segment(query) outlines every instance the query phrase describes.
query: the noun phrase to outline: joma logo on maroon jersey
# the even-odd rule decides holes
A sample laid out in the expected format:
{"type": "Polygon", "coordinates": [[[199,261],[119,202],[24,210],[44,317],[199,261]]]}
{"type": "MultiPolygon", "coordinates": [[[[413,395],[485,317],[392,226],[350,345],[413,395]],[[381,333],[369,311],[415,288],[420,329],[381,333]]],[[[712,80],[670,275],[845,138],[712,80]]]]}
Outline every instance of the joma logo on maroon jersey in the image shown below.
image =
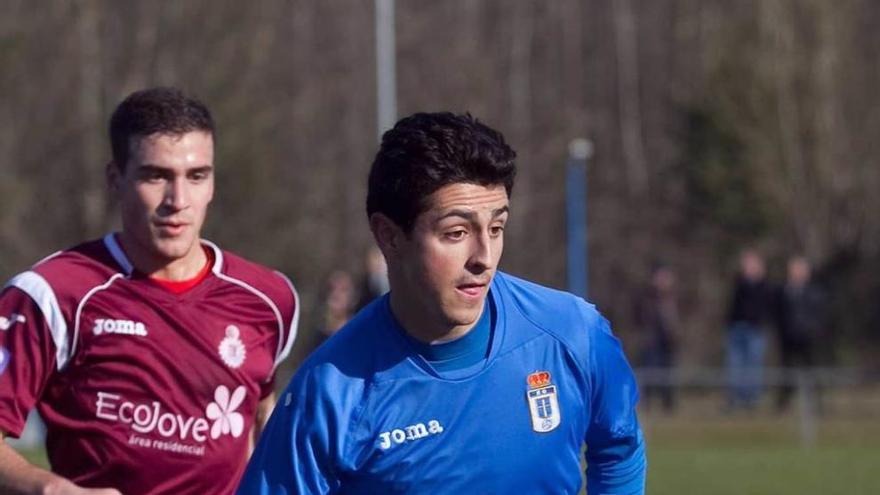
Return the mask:
{"type": "Polygon", "coordinates": [[[96,319],[93,329],[94,335],[100,335],[105,333],[110,334],[118,334],[129,335],[146,336],[148,333],[144,324],[141,322],[127,320],[105,319],[96,319]]]}

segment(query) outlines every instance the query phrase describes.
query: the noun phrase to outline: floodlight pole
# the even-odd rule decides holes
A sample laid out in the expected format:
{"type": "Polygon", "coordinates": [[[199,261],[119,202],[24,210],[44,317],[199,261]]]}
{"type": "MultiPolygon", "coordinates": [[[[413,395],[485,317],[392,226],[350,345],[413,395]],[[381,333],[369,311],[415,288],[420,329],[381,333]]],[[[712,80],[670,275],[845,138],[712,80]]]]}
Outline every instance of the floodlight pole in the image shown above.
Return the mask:
{"type": "Polygon", "coordinates": [[[378,137],[380,141],[383,133],[394,125],[397,119],[395,29],[394,21],[395,17],[395,0],[375,0],[376,61],[377,91],[377,111],[378,137]]]}
{"type": "Polygon", "coordinates": [[[592,143],[588,139],[579,138],[571,141],[569,148],[569,156],[566,168],[566,208],[567,240],[567,266],[568,288],[570,292],[583,298],[588,296],[588,256],[587,233],[587,161],[592,156],[593,148],[592,143]]]}

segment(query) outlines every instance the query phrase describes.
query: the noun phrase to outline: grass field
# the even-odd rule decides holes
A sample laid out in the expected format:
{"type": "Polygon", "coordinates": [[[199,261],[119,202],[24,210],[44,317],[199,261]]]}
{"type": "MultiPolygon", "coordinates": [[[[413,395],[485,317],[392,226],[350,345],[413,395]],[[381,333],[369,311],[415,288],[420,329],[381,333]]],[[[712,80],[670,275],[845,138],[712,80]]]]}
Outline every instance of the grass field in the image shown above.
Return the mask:
{"type": "MultiPolygon", "coordinates": [[[[644,413],[640,415],[648,443],[649,460],[648,493],[652,495],[710,494],[715,495],[766,495],[823,494],[880,495],[880,422],[876,419],[879,415],[865,410],[853,415],[851,409],[839,408],[834,414],[819,420],[816,441],[814,447],[802,447],[798,427],[798,417],[793,413],[780,416],[765,412],[754,416],[742,415],[725,416],[719,414],[714,407],[703,407],[699,404],[685,405],[673,416],[644,413]]],[[[46,457],[38,451],[26,453],[27,457],[44,466],[46,457]]]]}
{"type": "Polygon", "coordinates": [[[835,494],[864,495],[880,493],[880,423],[868,419],[850,420],[825,420],[820,422],[818,440],[814,447],[801,447],[795,419],[789,418],[717,418],[713,419],[679,418],[671,419],[646,417],[643,418],[649,446],[648,493],[658,495],[692,493],[698,494],[737,495],[835,494]]]}
{"type": "Polygon", "coordinates": [[[640,418],[647,438],[649,458],[648,493],[654,495],[684,494],[743,495],[835,494],[862,495],[880,494],[880,407],[880,387],[872,386],[826,393],[822,416],[816,419],[813,443],[801,436],[799,411],[795,409],[782,415],[772,411],[769,393],[762,408],[754,413],[722,414],[718,407],[723,401],[720,394],[692,395],[684,397],[675,415],[669,416],[659,413],[640,412],[640,418]]]}
{"type": "Polygon", "coordinates": [[[38,449],[40,450],[22,450],[21,452],[26,459],[30,462],[36,465],[43,467],[48,467],[48,461],[45,454],[44,450],[38,449]]]}

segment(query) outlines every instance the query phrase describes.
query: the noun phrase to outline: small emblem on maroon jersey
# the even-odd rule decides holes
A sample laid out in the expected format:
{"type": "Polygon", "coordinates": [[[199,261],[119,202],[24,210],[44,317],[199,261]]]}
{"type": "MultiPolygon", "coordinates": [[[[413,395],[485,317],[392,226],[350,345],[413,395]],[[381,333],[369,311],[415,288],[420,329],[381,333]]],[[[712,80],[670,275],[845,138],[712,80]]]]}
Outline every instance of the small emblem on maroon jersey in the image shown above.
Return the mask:
{"type": "Polygon", "coordinates": [[[240,338],[240,331],[238,327],[234,325],[227,325],[225,332],[225,337],[221,342],[218,349],[220,356],[225,364],[232,368],[238,368],[243,364],[246,357],[246,349],[240,338]]]}

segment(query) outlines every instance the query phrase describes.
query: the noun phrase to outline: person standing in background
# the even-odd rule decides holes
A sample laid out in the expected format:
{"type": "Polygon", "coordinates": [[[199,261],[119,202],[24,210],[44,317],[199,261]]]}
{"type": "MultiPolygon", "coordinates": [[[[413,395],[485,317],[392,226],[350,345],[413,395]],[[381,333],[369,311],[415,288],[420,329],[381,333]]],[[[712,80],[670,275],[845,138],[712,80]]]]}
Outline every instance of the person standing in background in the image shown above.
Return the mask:
{"type": "Polygon", "coordinates": [[[368,250],[365,257],[365,272],[361,283],[359,297],[355,310],[358,311],[370,303],[390,290],[387,265],[384,257],[381,251],[377,246],[373,245],[368,250]]]}
{"type": "MultiPolygon", "coordinates": [[[[818,364],[817,353],[819,343],[826,334],[826,295],[812,280],[812,269],[808,260],[802,256],[793,256],[788,260],[786,281],[778,291],[776,316],[780,348],[781,365],[789,370],[798,367],[811,367],[818,364]]],[[[794,389],[789,383],[780,387],[777,399],[777,409],[783,411],[789,406],[794,389]]]]}
{"type": "Polygon", "coordinates": [[[773,290],[766,278],[765,262],[760,253],[748,248],[739,256],[739,271],[736,279],[728,316],[727,339],[727,366],[729,385],[728,406],[731,411],[740,408],[749,410],[755,407],[760,398],[762,387],[764,361],[766,352],[767,340],[763,326],[770,315],[773,290]]]}
{"type": "Polygon", "coordinates": [[[323,317],[319,329],[318,342],[317,347],[325,341],[349,321],[355,312],[355,300],[354,283],[350,274],[342,270],[336,270],[327,278],[323,308],[323,317]]]}
{"type": "MultiPolygon", "coordinates": [[[[676,287],[676,274],[669,266],[659,263],[652,269],[650,283],[642,292],[636,302],[635,319],[639,332],[639,340],[641,344],[639,366],[670,372],[675,364],[675,356],[680,328],[676,287]]],[[[664,411],[669,412],[674,411],[675,403],[673,388],[667,385],[650,385],[644,388],[643,400],[646,408],[650,406],[653,397],[659,395],[664,411]]]]}

